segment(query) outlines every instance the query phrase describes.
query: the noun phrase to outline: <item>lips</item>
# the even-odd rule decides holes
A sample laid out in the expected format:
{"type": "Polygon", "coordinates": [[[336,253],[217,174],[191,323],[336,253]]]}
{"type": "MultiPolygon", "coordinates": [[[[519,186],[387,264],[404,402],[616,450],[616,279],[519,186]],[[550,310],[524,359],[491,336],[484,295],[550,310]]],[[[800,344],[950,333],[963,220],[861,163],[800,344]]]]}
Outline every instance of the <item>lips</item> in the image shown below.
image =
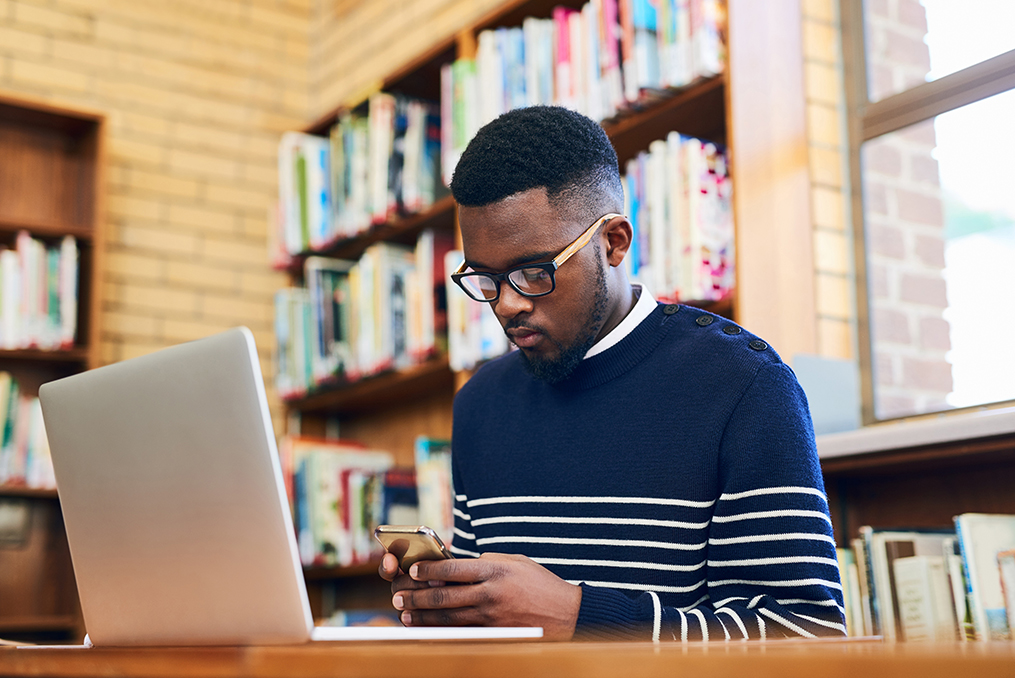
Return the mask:
{"type": "Polygon", "coordinates": [[[525,328],[508,329],[506,332],[512,342],[520,348],[532,348],[542,339],[543,335],[541,332],[525,328]]]}

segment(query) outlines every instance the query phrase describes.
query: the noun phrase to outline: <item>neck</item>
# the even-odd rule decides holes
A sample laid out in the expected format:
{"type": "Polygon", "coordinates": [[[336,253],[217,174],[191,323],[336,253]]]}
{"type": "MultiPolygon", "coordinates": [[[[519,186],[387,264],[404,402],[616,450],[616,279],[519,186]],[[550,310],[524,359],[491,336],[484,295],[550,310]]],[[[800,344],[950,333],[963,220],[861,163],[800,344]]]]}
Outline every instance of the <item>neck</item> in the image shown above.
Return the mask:
{"type": "Polygon", "coordinates": [[[603,325],[596,338],[597,342],[619,325],[632,309],[636,301],[631,284],[625,277],[611,288],[609,297],[610,301],[609,306],[610,310],[603,325]]]}

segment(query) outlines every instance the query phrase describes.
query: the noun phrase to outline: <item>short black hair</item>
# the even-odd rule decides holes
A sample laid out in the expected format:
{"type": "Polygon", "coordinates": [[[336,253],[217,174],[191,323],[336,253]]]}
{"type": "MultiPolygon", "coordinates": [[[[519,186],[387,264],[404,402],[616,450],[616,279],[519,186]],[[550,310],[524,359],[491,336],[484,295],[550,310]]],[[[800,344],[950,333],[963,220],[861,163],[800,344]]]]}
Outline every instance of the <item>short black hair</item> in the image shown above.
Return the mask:
{"type": "Polygon", "coordinates": [[[624,198],[616,153],[603,128],[593,120],[572,110],[557,106],[534,106],[513,110],[500,116],[480,129],[464,151],[453,174],[451,190],[456,201],[462,206],[484,206],[529,189],[544,187],[551,205],[576,219],[591,221],[606,213],[622,211],[624,198]]]}

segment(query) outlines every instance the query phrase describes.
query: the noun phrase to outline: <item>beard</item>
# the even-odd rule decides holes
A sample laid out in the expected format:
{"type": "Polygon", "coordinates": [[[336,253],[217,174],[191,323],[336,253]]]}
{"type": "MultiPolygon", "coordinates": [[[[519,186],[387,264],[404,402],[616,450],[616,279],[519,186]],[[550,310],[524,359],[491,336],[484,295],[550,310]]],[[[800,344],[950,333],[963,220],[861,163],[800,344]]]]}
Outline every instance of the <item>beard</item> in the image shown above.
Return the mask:
{"type": "Polygon", "coordinates": [[[550,384],[557,384],[569,378],[581,363],[588,351],[594,344],[605,317],[607,305],[607,294],[605,274],[601,256],[596,256],[597,268],[592,303],[583,324],[583,331],[569,347],[547,335],[546,337],[557,349],[556,358],[546,358],[528,355],[525,351],[520,350],[524,367],[534,377],[550,384]]]}

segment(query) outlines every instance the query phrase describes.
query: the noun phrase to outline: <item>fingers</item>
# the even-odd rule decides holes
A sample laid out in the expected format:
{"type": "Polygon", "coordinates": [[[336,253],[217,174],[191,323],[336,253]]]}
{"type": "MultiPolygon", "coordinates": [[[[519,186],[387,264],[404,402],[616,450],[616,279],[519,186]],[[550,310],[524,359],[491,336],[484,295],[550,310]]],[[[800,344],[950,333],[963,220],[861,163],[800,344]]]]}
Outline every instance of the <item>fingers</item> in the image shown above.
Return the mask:
{"type": "Polygon", "coordinates": [[[385,553],[382,558],[378,568],[378,573],[381,578],[387,581],[393,581],[399,572],[398,562],[396,557],[390,553],[385,553]]]}
{"type": "Polygon", "coordinates": [[[425,581],[418,581],[414,580],[407,575],[402,574],[394,578],[391,585],[391,591],[393,595],[401,591],[422,589],[429,588],[429,583],[425,581]]]}
{"type": "Polygon", "coordinates": [[[401,613],[400,619],[405,626],[480,626],[485,625],[489,622],[477,608],[458,608],[456,609],[426,610],[406,610],[401,613]]]}
{"type": "Polygon", "coordinates": [[[418,581],[442,581],[447,582],[470,583],[485,581],[495,576],[499,569],[499,564],[491,560],[482,558],[478,559],[462,559],[419,561],[409,568],[409,576],[418,581]]]}
{"type": "Polygon", "coordinates": [[[482,603],[483,591],[482,586],[443,586],[412,589],[403,589],[394,593],[392,603],[396,609],[409,611],[420,610],[445,610],[457,608],[473,607],[482,603]]]}

